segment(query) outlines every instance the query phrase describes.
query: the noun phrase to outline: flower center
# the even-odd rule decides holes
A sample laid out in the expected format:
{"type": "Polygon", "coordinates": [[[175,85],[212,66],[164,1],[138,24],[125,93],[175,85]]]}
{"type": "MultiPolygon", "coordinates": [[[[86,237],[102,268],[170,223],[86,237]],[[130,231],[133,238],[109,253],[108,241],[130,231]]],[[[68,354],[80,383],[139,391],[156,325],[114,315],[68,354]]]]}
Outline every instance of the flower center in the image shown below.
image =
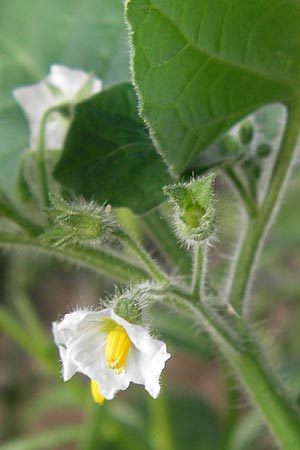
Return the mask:
{"type": "Polygon", "coordinates": [[[116,325],[114,329],[108,333],[106,341],[105,354],[105,358],[107,367],[113,369],[116,373],[120,373],[124,370],[126,363],[128,354],[131,344],[130,340],[126,332],[122,326],[116,325]]]}
{"type": "Polygon", "coordinates": [[[96,403],[102,404],[105,400],[105,398],[101,395],[99,391],[99,387],[97,382],[93,380],[91,380],[90,383],[91,392],[93,399],[96,403]]]}

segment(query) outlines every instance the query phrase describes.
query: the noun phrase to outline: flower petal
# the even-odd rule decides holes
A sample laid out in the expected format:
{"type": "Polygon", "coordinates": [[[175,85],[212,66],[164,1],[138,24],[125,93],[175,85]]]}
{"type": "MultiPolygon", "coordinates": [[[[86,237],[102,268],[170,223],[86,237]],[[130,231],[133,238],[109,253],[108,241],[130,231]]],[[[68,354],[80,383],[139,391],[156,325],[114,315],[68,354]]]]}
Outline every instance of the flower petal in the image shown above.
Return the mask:
{"type": "MultiPolygon", "coordinates": [[[[67,101],[72,101],[80,90],[88,80],[90,76],[89,74],[80,70],[73,69],[60,65],[52,65],[50,70],[50,75],[46,79],[49,83],[55,86],[61,93],[59,100],[60,103],[67,101]]],[[[102,84],[100,80],[94,77],[93,76],[91,87],[87,96],[89,96],[101,90],[102,84]]]]}
{"type": "Polygon", "coordinates": [[[170,358],[170,354],[166,351],[166,345],[162,342],[151,337],[147,329],[141,326],[132,324],[123,319],[111,311],[111,318],[124,327],[134,347],[131,348],[128,355],[126,367],[126,371],[133,382],[139,384],[143,384],[151,396],[155,398],[158,396],[160,390],[159,379],[161,373],[165,365],[165,362],[170,358]]]}
{"type": "Polygon", "coordinates": [[[163,342],[153,339],[147,330],[141,326],[132,324],[120,317],[112,309],[108,308],[98,312],[87,310],[79,310],[66,315],[62,321],[53,323],[53,332],[55,341],[58,346],[63,366],[63,377],[65,381],[71,378],[76,371],[82,373],[98,383],[101,394],[107,399],[112,399],[117,391],[127,389],[131,381],[138,384],[143,384],[151,396],[157,398],[160,389],[159,378],[166,361],[170,356],[166,350],[166,346],[163,342]],[[106,330],[107,320],[111,320],[124,328],[132,344],[129,350],[125,368],[121,373],[117,373],[112,369],[108,368],[104,357],[107,334],[106,330]]]}
{"type": "MultiPolygon", "coordinates": [[[[65,103],[76,103],[85,99],[102,89],[102,84],[100,80],[82,71],[78,70],[70,69],[64,66],[57,65],[53,65],[50,70],[50,74],[42,81],[36,84],[15,89],[13,92],[14,97],[23,109],[28,120],[30,129],[30,148],[36,149],[38,144],[38,138],[41,120],[45,112],[52,107],[59,106],[65,103]]],[[[69,122],[60,113],[55,113],[50,115],[46,125],[45,138],[44,144],[46,149],[62,149],[64,138],[68,128],[69,122]]]]}
{"type": "Polygon", "coordinates": [[[28,120],[30,128],[30,144],[31,148],[35,148],[37,146],[39,130],[40,126],[40,121],[45,111],[47,110],[55,104],[55,99],[50,91],[46,85],[42,82],[34,85],[23,87],[18,88],[13,91],[13,95],[14,97],[23,109],[28,120]]]}

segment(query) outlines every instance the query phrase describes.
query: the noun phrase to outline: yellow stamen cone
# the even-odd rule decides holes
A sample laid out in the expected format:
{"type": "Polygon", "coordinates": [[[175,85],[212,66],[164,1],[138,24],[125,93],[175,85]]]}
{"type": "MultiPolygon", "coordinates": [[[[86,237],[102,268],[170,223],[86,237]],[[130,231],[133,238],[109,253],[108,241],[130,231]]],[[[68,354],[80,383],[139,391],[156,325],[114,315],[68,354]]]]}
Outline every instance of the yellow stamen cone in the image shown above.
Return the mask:
{"type": "Polygon", "coordinates": [[[95,402],[100,404],[104,403],[105,399],[99,392],[99,389],[98,384],[96,381],[92,380],[91,379],[90,384],[91,392],[93,399],[95,402]]]}
{"type": "Polygon", "coordinates": [[[131,344],[130,340],[126,332],[122,326],[118,325],[112,330],[108,333],[106,341],[105,353],[105,357],[108,368],[113,369],[116,373],[120,373],[124,370],[126,363],[128,354],[131,344]]]}

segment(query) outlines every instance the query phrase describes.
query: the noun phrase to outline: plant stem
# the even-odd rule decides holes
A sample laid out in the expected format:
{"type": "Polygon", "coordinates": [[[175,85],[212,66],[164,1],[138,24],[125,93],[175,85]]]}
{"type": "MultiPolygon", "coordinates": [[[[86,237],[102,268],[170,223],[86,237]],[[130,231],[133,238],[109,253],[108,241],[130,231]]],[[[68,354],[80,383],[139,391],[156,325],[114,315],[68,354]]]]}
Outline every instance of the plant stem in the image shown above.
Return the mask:
{"type": "Polygon", "coordinates": [[[230,286],[228,292],[227,302],[232,304],[235,310],[240,314],[245,313],[246,311],[245,301],[251,285],[254,268],[264,242],[265,238],[277,211],[284,188],[289,178],[290,169],[299,132],[300,114],[300,107],[296,102],[295,106],[291,106],[289,109],[288,119],[281,145],[274,167],[273,173],[265,199],[257,215],[250,216],[239,248],[238,256],[235,262],[233,269],[230,286]]]}
{"type": "Polygon", "coordinates": [[[189,253],[182,247],[178,243],[177,239],[166,220],[157,208],[144,216],[143,219],[147,230],[162,253],[171,264],[185,277],[190,276],[191,259],[189,253]]]}
{"type": "Polygon", "coordinates": [[[199,303],[197,306],[192,304],[193,297],[179,288],[170,286],[169,290],[169,294],[174,296],[172,300],[177,308],[181,311],[189,312],[192,319],[202,324],[215,342],[217,343],[220,351],[227,359],[230,364],[244,384],[253,402],[259,409],[271,431],[284,450],[300,450],[300,418],[298,412],[293,407],[292,403],[289,399],[280,383],[275,377],[273,372],[268,369],[258,345],[241,320],[240,328],[244,328],[243,334],[244,338],[243,340],[238,336],[232,333],[227,324],[214,314],[212,310],[206,305],[199,303]]]}
{"type": "Polygon", "coordinates": [[[48,118],[50,114],[53,110],[51,108],[45,112],[42,117],[40,123],[39,135],[38,140],[38,156],[37,160],[38,170],[40,180],[40,184],[42,193],[43,203],[46,207],[50,206],[49,192],[49,188],[47,172],[46,164],[45,159],[45,129],[48,118]]]}
{"type": "Polygon", "coordinates": [[[7,247],[26,248],[34,250],[41,253],[45,253],[90,269],[105,275],[111,279],[117,280],[121,282],[136,282],[149,279],[149,274],[140,267],[125,259],[121,258],[111,251],[106,250],[81,247],[65,247],[61,248],[48,246],[47,244],[22,236],[24,235],[0,232],[0,247],[7,247]]]}
{"type": "Polygon", "coordinates": [[[1,215],[17,224],[24,230],[28,232],[33,235],[38,235],[43,231],[42,227],[38,225],[33,223],[30,219],[21,214],[11,202],[4,193],[0,191],[0,215],[1,215]]]}
{"type": "Polygon", "coordinates": [[[201,285],[202,277],[203,263],[204,249],[200,243],[199,243],[194,246],[194,256],[193,269],[192,290],[192,294],[196,302],[197,301],[202,297],[201,296],[201,285]]]}
{"type": "Polygon", "coordinates": [[[163,284],[169,284],[169,280],[167,276],[163,273],[157,265],[152,259],[146,252],[143,247],[136,242],[132,237],[120,228],[118,228],[113,231],[113,233],[118,239],[126,244],[138,257],[144,264],[148,272],[153,278],[155,280],[163,284]]]}
{"type": "Polygon", "coordinates": [[[171,450],[175,447],[172,441],[172,434],[170,425],[169,414],[167,400],[166,396],[164,394],[160,394],[160,396],[154,402],[152,398],[147,397],[148,401],[148,405],[149,417],[148,421],[149,439],[152,445],[155,450],[171,450]]]}
{"type": "Polygon", "coordinates": [[[231,166],[226,165],[223,169],[224,172],[235,187],[238,194],[243,204],[244,205],[247,212],[249,218],[250,217],[255,216],[257,212],[257,208],[253,200],[248,193],[244,185],[234,170],[231,166]]]}
{"type": "Polygon", "coordinates": [[[231,450],[231,446],[232,436],[234,435],[237,415],[237,407],[238,393],[236,387],[236,380],[233,375],[231,367],[229,367],[227,361],[221,361],[221,365],[223,374],[223,378],[225,386],[226,398],[226,408],[224,420],[223,432],[222,439],[221,450],[231,450]]]}
{"type": "Polygon", "coordinates": [[[49,190],[49,186],[47,170],[45,158],[45,133],[47,121],[51,113],[52,113],[65,106],[68,106],[68,104],[57,105],[52,107],[45,111],[41,119],[40,124],[39,134],[38,141],[38,156],[37,160],[38,170],[40,180],[40,184],[42,193],[43,203],[45,207],[49,207],[50,205],[49,190]]]}

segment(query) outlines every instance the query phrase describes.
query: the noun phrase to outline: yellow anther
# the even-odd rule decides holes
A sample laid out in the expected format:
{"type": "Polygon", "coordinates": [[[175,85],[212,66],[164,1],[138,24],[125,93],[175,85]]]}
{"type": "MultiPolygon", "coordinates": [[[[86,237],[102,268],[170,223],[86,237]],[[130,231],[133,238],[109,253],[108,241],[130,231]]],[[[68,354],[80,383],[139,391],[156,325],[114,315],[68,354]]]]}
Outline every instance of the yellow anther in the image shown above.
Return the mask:
{"type": "Polygon", "coordinates": [[[90,383],[91,392],[93,399],[96,403],[102,404],[105,400],[105,399],[99,392],[99,387],[97,382],[93,380],[91,380],[90,383]]]}
{"type": "Polygon", "coordinates": [[[108,333],[106,341],[105,354],[106,363],[109,368],[113,369],[116,373],[120,373],[124,370],[126,363],[128,354],[131,344],[130,340],[126,332],[122,326],[116,325],[114,329],[108,333]]]}

